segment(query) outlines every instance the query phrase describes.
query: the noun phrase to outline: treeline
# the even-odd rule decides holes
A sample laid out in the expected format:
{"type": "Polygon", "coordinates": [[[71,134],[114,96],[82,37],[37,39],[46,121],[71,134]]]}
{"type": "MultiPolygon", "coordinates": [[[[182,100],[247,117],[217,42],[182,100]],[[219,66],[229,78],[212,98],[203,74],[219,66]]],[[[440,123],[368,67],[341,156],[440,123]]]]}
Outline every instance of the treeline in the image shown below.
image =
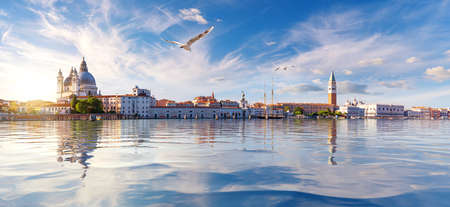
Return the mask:
{"type": "MultiPolygon", "coordinates": [[[[336,112],[331,111],[330,109],[324,110],[321,111],[308,114],[305,114],[304,109],[301,107],[296,107],[293,112],[294,115],[303,115],[312,117],[316,117],[318,116],[322,117],[337,116],[343,116],[345,115],[338,111],[336,112]]],[[[284,109],[285,111],[289,111],[289,107],[287,105],[284,109]]]]}
{"type": "Polygon", "coordinates": [[[70,103],[71,109],[71,113],[79,113],[83,114],[90,113],[104,113],[103,108],[102,102],[98,99],[89,95],[88,99],[78,100],[76,96],[72,96],[71,102],[70,103]]]}

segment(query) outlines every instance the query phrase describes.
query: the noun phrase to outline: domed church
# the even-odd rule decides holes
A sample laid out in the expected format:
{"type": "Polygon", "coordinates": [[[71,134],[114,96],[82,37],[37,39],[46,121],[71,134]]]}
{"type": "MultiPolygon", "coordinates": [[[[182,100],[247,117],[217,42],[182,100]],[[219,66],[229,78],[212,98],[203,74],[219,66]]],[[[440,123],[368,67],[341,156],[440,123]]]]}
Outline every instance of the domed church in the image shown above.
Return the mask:
{"type": "Polygon", "coordinates": [[[59,70],[57,78],[57,103],[66,103],[70,102],[70,98],[72,95],[81,96],[98,96],[98,90],[94,76],[89,72],[84,56],[79,68],[79,75],[75,67],[70,68],[70,74],[64,79],[62,72],[59,70]]]}

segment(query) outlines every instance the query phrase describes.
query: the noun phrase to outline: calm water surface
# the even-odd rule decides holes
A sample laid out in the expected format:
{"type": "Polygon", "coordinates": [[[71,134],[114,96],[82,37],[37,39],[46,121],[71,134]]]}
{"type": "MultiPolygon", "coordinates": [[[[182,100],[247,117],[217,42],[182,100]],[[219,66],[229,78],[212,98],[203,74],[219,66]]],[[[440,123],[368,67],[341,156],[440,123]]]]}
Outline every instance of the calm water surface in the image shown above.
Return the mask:
{"type": "Polygon", "coordinates": [[[301,206],[450,206],[450,121],[389,120],[224,120],[124,120],[91,122],[81,121],[48,121],[0,122],[0,206],[301,206]]]}

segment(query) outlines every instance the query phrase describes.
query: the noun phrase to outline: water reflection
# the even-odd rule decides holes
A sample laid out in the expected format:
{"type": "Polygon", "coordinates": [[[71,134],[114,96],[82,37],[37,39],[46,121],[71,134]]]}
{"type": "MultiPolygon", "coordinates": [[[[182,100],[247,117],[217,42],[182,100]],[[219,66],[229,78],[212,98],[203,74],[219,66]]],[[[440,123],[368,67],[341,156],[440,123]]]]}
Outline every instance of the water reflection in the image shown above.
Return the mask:
{"type": "Polygon", "coordinates": [[[334,159],[334,155],[336,152],[336,141],[337,137],[336,126],[336,120],[333,119],[328,122],[328,137],[329,153],[328,164],[333,165],[337,165],[337,163],[334,159]]]}
{"type": "Polygon", "coordinates": [[[56,126],[57,134],[59,138],[58,140],[57,155],[58,153],[57,161],[61,163],[63,162],[78,163],[82,165],[83,171],[81,178],[85,178],[90,164],[88,161],[92,157],[91,153],[97,148],[98,134],[98,128],[101,128],[103,122],[93,122],[75,121],[73,122],[61,122],[64,123],[56,126]]]}
{"type": "MultiPolygon", "coordinates": [[[[387,120],[168,120],[121,120],[123,121],[69,122],[0,122],[0,195],[0,206],[25,206],[30,203],[51,207],[54,203],[64,206],[147,206],[151,205],[218,206],[257,206],[340,205],[371,206],[387,204],[391,201],[403,202],[421,198],[424,204],[435,201],[436,197],[425,197],[436,188],[449,188],[449,146],[450,122],[439,122],[439,128],[420,128],[429,124],[416,121],[405,121],[401,123],[387,120]]],[[[445,192],[439,196],[447,199],[450,194],[445,192]]]]}

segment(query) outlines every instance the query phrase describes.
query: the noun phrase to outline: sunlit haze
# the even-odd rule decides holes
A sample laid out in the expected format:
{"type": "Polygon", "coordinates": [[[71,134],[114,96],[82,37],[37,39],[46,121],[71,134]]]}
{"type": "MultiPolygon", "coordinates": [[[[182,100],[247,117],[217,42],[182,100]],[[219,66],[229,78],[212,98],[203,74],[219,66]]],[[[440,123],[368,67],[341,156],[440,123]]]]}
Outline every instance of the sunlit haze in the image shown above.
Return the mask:
{"type": "Polygon", "coordinates": [[[12,100],[28,100],[39,99],[56,101],[56,78],[59,68],[67,77],[71,66],[79,68],[82,58],[86,57],[86,62],[102,93],[111,95],[128,93],[135,85],[152,90],[152,94],[158,99],[166,98],[179,101],[188,100],[200,95],[209,95],[213,90],[220,99],[239,99],[241,90],[245,91],[250,102],[263,101],[264,82],[269,91],[273,80],[276,102],[327,102],[327,83],[331,70],[336,72],[338,104],[342,104],[348,99],[358,98],[368,102],[446,107],[450,100],[450,1],[243,1],[231,0],[209,1],[129,1],[107,0],[99,1],[17,0],[2,0],[0,7],[0,98],[12,100]],[[166,39],[184,42],[211,26],[215,26],[214,30],[203,39],[192,45],[191,53],[161,40],[166,39]],[[296,65],[292,69],[274,71],[275,66],[296,65]]]}

